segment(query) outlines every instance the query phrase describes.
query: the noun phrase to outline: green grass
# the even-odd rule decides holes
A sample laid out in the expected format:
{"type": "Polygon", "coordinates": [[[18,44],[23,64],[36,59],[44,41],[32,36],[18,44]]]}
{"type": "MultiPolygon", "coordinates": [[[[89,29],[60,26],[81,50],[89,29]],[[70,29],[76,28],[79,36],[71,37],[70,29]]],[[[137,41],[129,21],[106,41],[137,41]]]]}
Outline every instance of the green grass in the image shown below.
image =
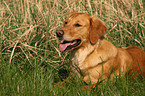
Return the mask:
{"type": "Polygon", "coordinates": [[[97,96],[111,96],[115,95],[120,96],[145,96],[145,79],[140,80],[136,79],[131,81],[130,78],[119,78],[111,82],[107,82],[99,84],[99,88],[97,85],[92,91],[90,88],[84,89],[81,87],[86,84],[73,73],[69,75],[71,76],[63,81],[59,78],[60,70],[64,69],[69,71],[71,62],[70,59],[69,52],[60,52],[58,47],[57,40],[55,36],[55,31],[62,26],[63,22],[69,13],[73,11],[87,13],[92,15],[96,15],[103,21],[104,21],[108,29],[105,35],[106,39],[113,43],[114,45],[118,47],[137,46],[145,50],[145,4],[143,0],[136,1],[136,0],[97,0],[78,0],[80,1],[72,0],[0,0],[0,33],[1,31],[0,40],[0,59],[0,96],[9,95],[14,96],[16,95],[39,96],[65,96],[97,96]]]}

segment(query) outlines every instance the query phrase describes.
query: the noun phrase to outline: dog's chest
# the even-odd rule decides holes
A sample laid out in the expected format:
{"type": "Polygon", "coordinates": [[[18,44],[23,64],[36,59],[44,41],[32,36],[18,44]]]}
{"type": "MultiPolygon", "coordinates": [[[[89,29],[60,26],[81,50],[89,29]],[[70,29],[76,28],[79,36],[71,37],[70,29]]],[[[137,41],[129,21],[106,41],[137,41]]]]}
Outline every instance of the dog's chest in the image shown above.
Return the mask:
{"type": "Polygon", "coordinates": [[[86,58],[88,53],[86,51],[82,52],[81,53],[79,52],[74,52],[72,55],[72,71],[76,73],[77,73],[77,74],[80,78],[80,70],[81,72],[80,68],[81,70],[80,66],[82,65],[86,58]]]}
{"type": "Polygon", "coordinates": [[[77,65],[77,66],[81,65],[86,58],[88,54],[86,51],[82,51],[84,52],[75,52],[74,56],[73,54],[73,59],[72,60],[73,64],[77,65]]]}
{"type": "Polygon", "coordinates": [[[89,54],[90,56],[90,54],[94,49],[94,47],[92,46],[88,47],[83,48],[85,49],[80,49],[76,51],[75,50],[73,54],[72,57],[73,55],[72,59],[72,63],[76,65],[77,67],[81,66],[81,65],[85,60],[88,56],[89,54]]]}

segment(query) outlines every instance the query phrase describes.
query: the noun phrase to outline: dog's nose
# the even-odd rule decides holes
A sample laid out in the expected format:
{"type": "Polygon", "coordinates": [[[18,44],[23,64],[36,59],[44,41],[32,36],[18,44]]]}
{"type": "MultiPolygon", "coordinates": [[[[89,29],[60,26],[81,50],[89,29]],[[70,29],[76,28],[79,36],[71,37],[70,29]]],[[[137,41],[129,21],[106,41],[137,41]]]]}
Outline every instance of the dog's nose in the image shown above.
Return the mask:
{"type": "Polygon", "coordinates": [[[62,30],[58,30],[56,33],[56,34],[59,39],[63,39],[62,38],[64,34],[64,31],[62,30]]]}

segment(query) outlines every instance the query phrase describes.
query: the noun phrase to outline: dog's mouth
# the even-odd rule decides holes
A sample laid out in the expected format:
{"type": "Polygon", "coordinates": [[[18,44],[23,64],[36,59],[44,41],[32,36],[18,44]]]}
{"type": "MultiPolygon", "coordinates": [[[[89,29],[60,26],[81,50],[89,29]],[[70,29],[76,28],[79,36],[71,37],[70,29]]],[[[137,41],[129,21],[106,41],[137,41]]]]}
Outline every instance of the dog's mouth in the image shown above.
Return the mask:
{"type": "Polygon", "coordinates": [[[73,49],[77,47],[81,44],[81,40],[79,39],[75,39],[77,40],[69,41],[65,41],[64,39],[63,44],[62,42],[59,46],[60,51],[72,50],[73,49]]]}

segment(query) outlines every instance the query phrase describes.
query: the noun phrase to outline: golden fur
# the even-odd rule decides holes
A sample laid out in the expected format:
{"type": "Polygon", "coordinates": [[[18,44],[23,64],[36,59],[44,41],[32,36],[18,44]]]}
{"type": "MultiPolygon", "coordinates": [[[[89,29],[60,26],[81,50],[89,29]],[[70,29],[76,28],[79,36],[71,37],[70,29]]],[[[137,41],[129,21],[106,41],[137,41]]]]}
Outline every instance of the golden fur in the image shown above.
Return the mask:
{"type": "Polygon", "coordinates": [[[72,52],[72,57],[73,67],[77,67],[72,70],[77,70],[75,69],[79,68],[83,76],[86,83],[90,83],[91,82],[93,84],[97,83],[98,80],[101,80],[102,77],[106,79],[113,79],[114,75],[120,75],[120,70],[123,77],[127,71],[130,75],[133,72],[137,73],[134,75],[144,75],[145,77],[145,52],[141,49],[137,47],[117,48],[110,42],[102,38],[107,28],[106,27],[101,20],[93,16],[87,15],[89,14],[77,13],[71,13],[67,19],[66,20],[63,27],[56,32],[57,36],[61,42],[60,47],[60,51],[71,50],[72,52]]]}

